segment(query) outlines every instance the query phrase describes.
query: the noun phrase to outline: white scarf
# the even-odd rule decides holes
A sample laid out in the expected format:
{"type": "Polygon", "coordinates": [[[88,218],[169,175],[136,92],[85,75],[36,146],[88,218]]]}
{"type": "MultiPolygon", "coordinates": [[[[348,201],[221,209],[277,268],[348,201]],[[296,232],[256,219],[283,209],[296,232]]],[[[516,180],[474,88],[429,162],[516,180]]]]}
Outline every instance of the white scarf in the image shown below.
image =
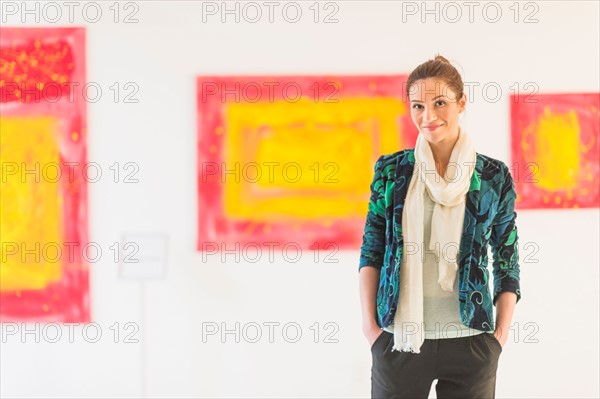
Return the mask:
{"type": "Polygon", "coordinates": [[[452,151],[447,170],[445,180],[437,173],[432,151],[428,141],[419,133],[415,148],[415,169],[409,185],[403,210],[402,225],[404,248],[400,273],[399,303],[394,319],[394,345],[392,350],[420,353],[420,348],[424,341],[423,288],[424,196],[426,189],[435,203],[431,223],[431,238],[427,248],[436,252],[436,259],[439,263],[439,277],[438,282],[443,290],[452,292],[458,269],[458,256],[464,221],[466,194],[469,190],[471,178],[475,168],[476,152],[468,135],[459,125],[459,137],[452,151]]]}

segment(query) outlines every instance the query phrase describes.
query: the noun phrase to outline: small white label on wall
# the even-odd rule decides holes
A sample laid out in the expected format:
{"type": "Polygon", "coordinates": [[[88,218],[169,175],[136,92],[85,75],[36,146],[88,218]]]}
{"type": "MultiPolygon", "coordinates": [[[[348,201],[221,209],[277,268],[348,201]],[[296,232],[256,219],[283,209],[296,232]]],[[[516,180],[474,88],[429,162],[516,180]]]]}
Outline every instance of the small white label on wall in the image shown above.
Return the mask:
{"type": "Polygon", "coordinates": [[[166,274],[167,254],[168,241],[167,234],[161,233],[129,233],[124,235],[121,242],[119,276],[124,279],[135,280],[141,280],[160,279],[164,278],[166,274]]]}

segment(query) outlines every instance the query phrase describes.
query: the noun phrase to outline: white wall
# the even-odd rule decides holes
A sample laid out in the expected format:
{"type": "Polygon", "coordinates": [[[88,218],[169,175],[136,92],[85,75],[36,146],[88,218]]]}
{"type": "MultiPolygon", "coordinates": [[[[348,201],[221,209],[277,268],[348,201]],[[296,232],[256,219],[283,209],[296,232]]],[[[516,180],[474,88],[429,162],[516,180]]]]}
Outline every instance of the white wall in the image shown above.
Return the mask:
{"type": "MultiPolygon", "coordinates": [[[[337,24],[312,23],[311,2],[300,2],[304,16],[298,24],[287,23],[276,8],[275,22],[235,23],[232,16],[223,24],[217,14],[202,22],[202,3],[193,1],[139,1],[138,24],[113,23],[109,3],[102,3],[103,17],[99,23],[85,23],[79,15],[73,25],[64,16],[60,24],[40,23],[45,26],[87,26],[88,79],[107,89],[113,82],[136,82],[140,88],[138,104],[113,103],[109,96],[89,106],[89,158],[106,168],[115,162],[136,162],[140,167],[138,184],[116,184],[106,180],[90,185],[90,238],[107,248],[127,233],[167,233],[170,251],[165,279],[144,283],[119,279],[117,266],[107,255],[91,269],[93,319],[104,329],[101,341],[95,344],[85,342],[77,329],[74,344],[63,338],[59,344],[36,343],[33,336],[6,338],[1,347],[1,396],[10,397],[369,397],[371,356],[361,329],[358,291],[357,250],[336,255],[340,263],[315,263],[306,255],[296,264],[278,259],[275,263],[223,262],[213,256],[205,263],[196,249],[196,150],[195,77],[201,74],[370,74],[405,73],[439,52],[458,65],[465,81],[481,83],[498,82],[504,94],[496,103],[484,100],[481,90],[476,90],[467,110],[465,124],[480,152],[509,162],[509,92],[511,85],[534,82],[542,92],[597,92],[599,88],[598,2],[535,2],[537,23],[513,23],[512,2],[500,2],[504,14],[497,24],[485,22],[478,7],[470,24],[464,3],[461,23],[436,22],[431,14],[423,24],[416,15],[403,22],[400,2],[338,1],[337,24]],[[201,322],[235,323],[298,322],[304,335],[296,345],[284,341],[278,328],[274,343],[234,343],[230,335],[225,345],[213,336],[204,344],[201,339],[201,322]],[[114,343],[110,325],[137,322],[139,343],[114,343]],[[311,325],[318,322],[323,334],[326,321],[337,324],[336,343],[312,342],[311,325]]],[[[520,334],[503,349],[498,370],[497,398],[548,397],[598,397],[598,319],[599,213],[597,209],[563,211],[544,210],[518,211],[522,256],[530,254],[538,263],[521,263],[522,299],[512,320],[520,334]],[[524,323],[536,323],[535,342],[525,342],[524,336],[534,331],[524,323]],[[535,243],[540,249],[535,255],[524,243],[535,243]]],[[[18,15],[7,18],[6,26],[35,25],[30,18],[22,25],[18,15]]],[[[522,2],[520,20],[535,8],[525,9],[522,2]]]]}

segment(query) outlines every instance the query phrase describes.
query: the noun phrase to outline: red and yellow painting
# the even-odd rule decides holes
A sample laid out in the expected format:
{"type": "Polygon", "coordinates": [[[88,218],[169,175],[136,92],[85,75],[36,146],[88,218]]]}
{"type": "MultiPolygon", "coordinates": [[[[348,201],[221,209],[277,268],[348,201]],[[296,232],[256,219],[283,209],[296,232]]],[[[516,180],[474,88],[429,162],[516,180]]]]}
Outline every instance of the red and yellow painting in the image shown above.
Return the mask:
{"type": "Polygon", "coordinates": [[[1,260],[0,267],[0,321],[85,322],[90,321],[89,286],[88,267],[83,258],[82,248],[88,241],[87,190],[83,172],[86,160],[86,108],[82,96],[76,93],[85,83],[85,31],[81,28],[3,28],[0,40],[0,121],[2,132],[0,139],[1,186],[0,199],[1,260]]]}
{"type": "Polygon", "coordinates": [[[568,93],[564,94],[546,94],[531,96],[511,96],[512,169],[517,195],[516,207],[522,209],[545,208],[595,208],[600,206],[600,164],[599,160],[600,118],[600,93],[568,93]]]}
{"type": "Polygon", "coordinates": [[[414,145],[418,132],[411,122],[409,107],[405,100],[405,75],[389,75],[385,76],[246,76],[240,77],[202,76],[197,79],[198,133],[198,251],[242,249],[249,245],[272,245],[277,250],[289,244],[302,249],[321,249],[325,248],[354,249],[360,245],[368,203],[374,163],[381,154],[389,154],[414,145]]]}

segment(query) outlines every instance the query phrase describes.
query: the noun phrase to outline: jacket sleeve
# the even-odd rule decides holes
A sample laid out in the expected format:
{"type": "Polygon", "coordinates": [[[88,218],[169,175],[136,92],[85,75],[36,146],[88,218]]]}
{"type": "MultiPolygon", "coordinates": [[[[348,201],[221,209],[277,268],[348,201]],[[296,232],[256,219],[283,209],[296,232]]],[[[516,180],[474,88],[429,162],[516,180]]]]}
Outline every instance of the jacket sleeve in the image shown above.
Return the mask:
{"type": "Polygon", "coordinates": [[[493,305],[495,305],[499,295],[503,292],[514,292],[517,296],[517,302],[521,299],[520,282],[520,274],[518,244],[518,233],[516,223],[517,214],[514,210],[516,199],[516,193],[513,178],[507,166],[503,162],[502,167],[504,176],[500,196],[498,210],[493,222],[490,238],[490,242],[493,256],[493,270],[494,282],[493,305]]]}
{"type": "Polygon", "coordinates": [[[383,154],[377,161],[374,168],[374,175],[370,187],[371,193],[362,242],[359,265],[359,272],[362,267],[367,266],[371,266],[381,270],[383,264],[386,238],[385,233],[386,222],[385,215],[385,195],[383,183],[382,169],[383,163],[383,154]]]}

